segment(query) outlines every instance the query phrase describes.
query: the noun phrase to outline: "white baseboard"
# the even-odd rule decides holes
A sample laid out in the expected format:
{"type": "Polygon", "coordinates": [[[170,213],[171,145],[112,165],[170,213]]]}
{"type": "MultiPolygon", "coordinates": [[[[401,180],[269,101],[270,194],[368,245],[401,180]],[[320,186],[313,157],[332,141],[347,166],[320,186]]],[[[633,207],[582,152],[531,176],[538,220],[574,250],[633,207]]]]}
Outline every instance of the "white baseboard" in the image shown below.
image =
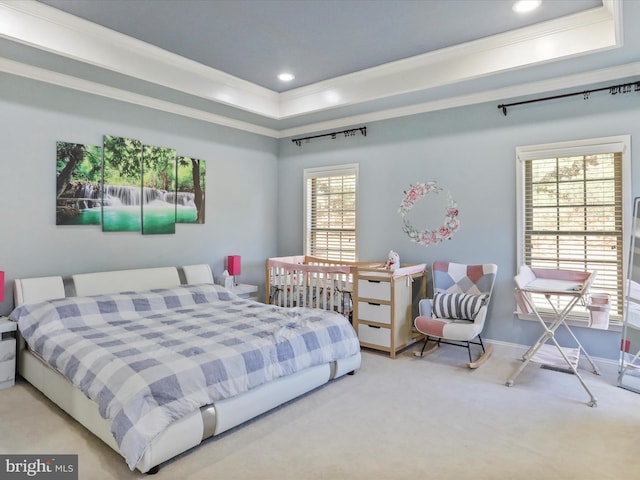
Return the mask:
{"type": "MultiPolygon", "coordinates": [[[[494,344],[494,351],[495,351],[502,355],[508,356],[521,357],[530,347],[530,345],[525,345],[484,338],[483,339],[484,342],[494,344]]],[[[597,357],[590,355],[593,361],[598,363],[615,366],[619,366],[619,361],[607,358],[597,357]]]]}

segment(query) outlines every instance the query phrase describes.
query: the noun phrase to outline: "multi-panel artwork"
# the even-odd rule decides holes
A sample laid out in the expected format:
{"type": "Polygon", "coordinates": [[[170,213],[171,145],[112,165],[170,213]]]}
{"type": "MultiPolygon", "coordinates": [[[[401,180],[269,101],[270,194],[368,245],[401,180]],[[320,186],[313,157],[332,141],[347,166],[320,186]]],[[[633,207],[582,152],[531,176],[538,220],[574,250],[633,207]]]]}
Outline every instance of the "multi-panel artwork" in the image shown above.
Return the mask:
{"type": "Polygon", "coordinates": [[[102,225],[103,231],[138,231],[144,234],[166,234],[175,233],[175,223],[204,223],[206,162],[202,160],[178,156],[173,148],[144,145],[139,140],[105,135],[102,147],[57,141],[56,150],[57,176],[56,225],[82,225],[93,224],[102,225]]]}

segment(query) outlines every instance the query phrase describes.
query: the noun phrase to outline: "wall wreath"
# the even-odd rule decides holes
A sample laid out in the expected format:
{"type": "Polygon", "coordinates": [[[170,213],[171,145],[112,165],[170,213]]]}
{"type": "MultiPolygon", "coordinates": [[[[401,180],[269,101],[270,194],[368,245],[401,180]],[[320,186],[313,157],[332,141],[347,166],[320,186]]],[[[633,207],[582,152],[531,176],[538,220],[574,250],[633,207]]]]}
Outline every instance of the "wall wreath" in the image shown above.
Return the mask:
{"type": "Polygon", "coordinates": [[[424,183],[418,183],[411,185],[409,189],[404,192],[405,195],[401,205],[399,211],[403,219],[403,232],[407,234],[410,240],[424,246],[436,245],[445,240],[451,239],[453,233],[459,229],[460,224],[458,218],[459,213],[456,202],[452,197],[450,193],[445,191],[442,187],[437,186],[435,182],[428,182],[424,183]],[[420,231],[410,223],[406,216],[417,202],[429,193],[446,194],[448,199],[446,206],[443,224],[432,229],[426,228],[420,231]]]}

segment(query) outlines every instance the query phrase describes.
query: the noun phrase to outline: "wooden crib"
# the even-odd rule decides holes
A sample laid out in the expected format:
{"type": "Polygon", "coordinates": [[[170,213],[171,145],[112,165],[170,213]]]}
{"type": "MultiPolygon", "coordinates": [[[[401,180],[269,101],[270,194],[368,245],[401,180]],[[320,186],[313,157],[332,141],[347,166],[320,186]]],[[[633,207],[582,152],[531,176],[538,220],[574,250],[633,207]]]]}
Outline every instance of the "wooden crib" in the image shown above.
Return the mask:
{"type": "Polygon", "coordinates": [[[268,303],[286,307],[302,306],[332,310],[351,318],[352,306],[353,277],[357,263],[347,262],[340,262],[300,255],[299,256],[277,257],[266,259],[266,295],[268,303]]]}

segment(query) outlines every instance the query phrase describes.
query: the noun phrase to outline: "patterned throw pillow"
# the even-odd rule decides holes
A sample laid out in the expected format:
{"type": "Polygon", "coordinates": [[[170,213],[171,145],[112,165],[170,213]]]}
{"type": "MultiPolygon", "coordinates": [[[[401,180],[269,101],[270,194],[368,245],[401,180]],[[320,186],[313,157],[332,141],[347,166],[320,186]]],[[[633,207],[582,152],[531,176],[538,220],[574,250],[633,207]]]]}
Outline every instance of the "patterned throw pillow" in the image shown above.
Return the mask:
{"type": "Polygon", "coordinates": [[[486,302],[488,298],[487,294],[476,295],[457,293],[436,293],[434,296],[432,309],[434,317],[439,318],[474,320],[480,309],[486,302]]]}

